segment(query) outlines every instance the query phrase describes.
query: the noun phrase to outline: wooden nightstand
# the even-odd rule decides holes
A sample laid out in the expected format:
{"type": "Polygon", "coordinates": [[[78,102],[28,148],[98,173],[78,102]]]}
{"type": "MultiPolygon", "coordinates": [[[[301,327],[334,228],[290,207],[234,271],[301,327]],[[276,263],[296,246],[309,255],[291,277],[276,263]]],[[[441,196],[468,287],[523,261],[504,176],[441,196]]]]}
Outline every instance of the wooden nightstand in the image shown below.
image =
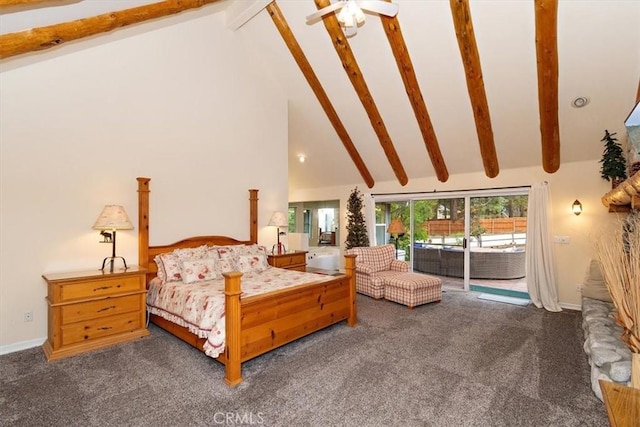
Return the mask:
{"type": "Polygon", "coordinates": [[[43,347],[46,358],[50,361],[72,356],[89,351],[149,335],[146,326],[146,270],[137,266],[129,268],[125,271],[105,272],[98,270],[50,274],[42,275],[48,286],[48,338],[43,347]]]}
{"type": "Polygon", "coordinates": [[[268,262],[270,266],[281,268],[299,271],[306,271],[306,259],[307,251],[297,251],[281,254],[268,254],[268,262]]]}

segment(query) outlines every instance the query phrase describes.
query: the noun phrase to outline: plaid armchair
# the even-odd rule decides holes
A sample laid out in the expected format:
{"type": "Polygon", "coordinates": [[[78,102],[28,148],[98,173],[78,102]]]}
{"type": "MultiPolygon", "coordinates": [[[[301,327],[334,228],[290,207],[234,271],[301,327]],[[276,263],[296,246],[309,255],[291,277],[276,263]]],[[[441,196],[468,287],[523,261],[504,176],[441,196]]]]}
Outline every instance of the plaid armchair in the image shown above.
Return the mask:
{"type": "Polygon", "coordinates": [[[357,292],[379,299],[384,297],[384,280],[385,278],[408,272],[408,263],[395,259],[396,254],[395,247],[389,244],[380,246],[370,247],[357,247],[346,251],[347,254],[353,254],[357,255],[356,262],[356,288],[357,292]]]}

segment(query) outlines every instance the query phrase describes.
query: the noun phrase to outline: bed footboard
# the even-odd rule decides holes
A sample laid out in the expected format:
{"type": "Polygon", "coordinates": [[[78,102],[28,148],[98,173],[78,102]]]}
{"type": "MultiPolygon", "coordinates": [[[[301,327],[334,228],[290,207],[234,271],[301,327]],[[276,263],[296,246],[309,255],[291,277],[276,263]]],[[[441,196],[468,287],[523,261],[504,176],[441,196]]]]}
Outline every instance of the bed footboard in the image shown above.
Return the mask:
{"type": "Polygon", "coordinates": [[[357,322],[355,279],[355,255],[346,255],[345,259],[346,265],[346,274],[328,281],[309,284],[244,299],[240,298],[240,273],[225,273],[226,319],[225,353],[218,358],[225,365],[225,382],[232,387],[242,382],[241,363],[300,338],[346,319],[348,326],[355,326],[357,322]]]}

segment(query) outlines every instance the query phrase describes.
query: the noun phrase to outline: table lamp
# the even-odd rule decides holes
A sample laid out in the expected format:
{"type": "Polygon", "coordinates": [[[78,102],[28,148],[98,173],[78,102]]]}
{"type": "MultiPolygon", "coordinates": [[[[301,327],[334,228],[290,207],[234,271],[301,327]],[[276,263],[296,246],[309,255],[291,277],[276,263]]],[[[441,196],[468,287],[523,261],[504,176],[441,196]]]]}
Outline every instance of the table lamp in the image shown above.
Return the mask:
{"type": "Polygon", "coordinates": [[[112,243],[112,253],[111,257],[106,257],[103,261],[101,269],[103,272],[108,259],[110,263],[110,272],[114,271],[114,261],[119,258],[123,260],[125,271],[128,267],[124,258],[116,256],[116,230],[128,230],[133,229],[133,226],[129,219],[127,214],[123,207],[119,205],[106,205],[97,219],[92,228],[96,230],[101,230],[100,234],[104,237],[101,243],[112,243]]]}
{"type": "Polygon", "coordinates": [[[286,215],[282,212],[277,211],[273,213],[273,214],[268,224],[270,226],[275,226],[277,229],[277,244],[272,249],[272,254],[283,254],[286,250],[284,246],[280,241],[280,227],[288,227],[288,220],[286,215]]]}

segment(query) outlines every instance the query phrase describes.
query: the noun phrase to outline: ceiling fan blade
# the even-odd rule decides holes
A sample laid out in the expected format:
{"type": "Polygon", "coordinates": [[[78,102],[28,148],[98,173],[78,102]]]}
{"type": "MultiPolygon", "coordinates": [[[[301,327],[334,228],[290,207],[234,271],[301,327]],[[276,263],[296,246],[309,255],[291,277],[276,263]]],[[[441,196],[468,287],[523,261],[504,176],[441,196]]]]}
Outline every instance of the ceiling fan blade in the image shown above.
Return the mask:
{"type": "Polygon", "coordinates": [[[323,8],[312,14],[306,17],[307,24],[310,24],[321,18],[323,16],[329,13],[337,10],[346,5],[346,1],[339,1],[323,8]]]}
{"type": "Polygon", "coordinates": [[[399,8],[397,4],[379,0],[358,0],[357,3],[360,8],[373,12],[392,17],[398,13],[399,8]]]}

